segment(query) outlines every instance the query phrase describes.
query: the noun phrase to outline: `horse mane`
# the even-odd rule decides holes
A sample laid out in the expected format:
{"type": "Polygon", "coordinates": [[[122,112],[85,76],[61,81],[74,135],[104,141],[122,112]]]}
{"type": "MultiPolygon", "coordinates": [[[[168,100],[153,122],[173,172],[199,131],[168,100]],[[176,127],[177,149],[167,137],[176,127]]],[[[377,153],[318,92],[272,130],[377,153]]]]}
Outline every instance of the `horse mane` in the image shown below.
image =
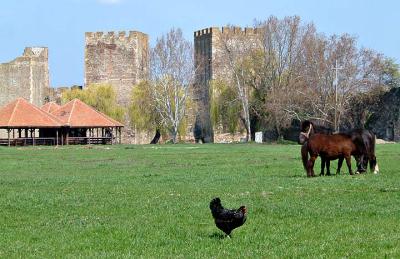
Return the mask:
{"type": "Polygon", "coordinates": [[[315,133],[329,134],[333,134],[334,131],[332,127],[329,126],[326,122],[319,120],[304,120],[301,124],[301,128],[300,126],[301,132],[305,132],[309,129],[310,125],[312,125],[315,133]]]}

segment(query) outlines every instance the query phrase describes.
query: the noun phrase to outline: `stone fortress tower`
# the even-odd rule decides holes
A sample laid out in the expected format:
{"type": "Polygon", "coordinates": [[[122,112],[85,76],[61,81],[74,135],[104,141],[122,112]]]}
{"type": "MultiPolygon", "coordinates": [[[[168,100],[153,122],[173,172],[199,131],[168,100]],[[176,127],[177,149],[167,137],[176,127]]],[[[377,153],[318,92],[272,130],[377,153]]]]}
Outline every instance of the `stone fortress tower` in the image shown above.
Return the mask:
{"type": "Polygon", "coordinates": [[[4,63],[0,64],[0,107],[19,97],[23,97],[32,103],[39,106],[45,103],[45,99],[49,94],[49,77],[48,54],[48,47],[27,47],[24,51],[23,55],[8,63],[4,63]]]}
{"type": "Polygon", "coordinates": [[[116,33],[112,32],[105,33],[101,32],[85,32],[85,75],[84,82],[85,86],[92,84],[111,84],[114,88],[117,95],[117,100],[119,104],[125,107],[129,104],[131,91],[134,85],[143,80],[148,78],[149,54],[149,50],[148,35],[140,32],[131,31],[127,36],[125,32],[120,32],[116,33]]]}
{"type": "MultiPolygon", "coordinates": [[[[128,108],[133,87],[141,81],[148,79],[149,67],[149,48],[148,35],[141,32],[134,31],[130,31],[128,35],[124,32],[85,32],[85,75],[84,82],[85,86],[92,84],[110,84],[114,89],[117,96],[117,101],[123,108],[128,108]]],[[[142,143],[140,134],[130,127],[129,115],[125,115],[125,126],[122,135],[123,143],[142,143]]]]}
{"type": "Polygon", "coordinates": [[[222,64],[225,57],[221,48],[221,40],[229,38],[229,40],[234,44],[235,39],[243,38],[251,44],[257,36],[257,30],[253,28],[227,27],[220,29],[217,27],[211,27],[194,32],[195,66],[197,68],[196,73],[196,79],[194,89],[194,100],[197,105],[196,119],[194,129],[194,135],[196,142],[200,141],[208,143],[214,141],[214,136],[210,113],[210,88],[209,86],[210,80],[227,77],[226,70],[222,64]]]}

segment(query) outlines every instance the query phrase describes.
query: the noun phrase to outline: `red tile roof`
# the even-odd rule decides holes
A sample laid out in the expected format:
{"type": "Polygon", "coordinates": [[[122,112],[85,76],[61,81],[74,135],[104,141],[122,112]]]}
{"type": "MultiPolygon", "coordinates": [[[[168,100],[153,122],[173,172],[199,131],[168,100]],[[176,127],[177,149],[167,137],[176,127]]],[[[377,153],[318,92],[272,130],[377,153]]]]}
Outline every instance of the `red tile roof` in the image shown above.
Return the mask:
{"type": "Polygon", "coordinates": [[[61,106],[54,102],[49,102],[45,104],[40,108],[43,110],[49,113],[50,113],[60,108],[61,106]]]}
{"type": "Polygon", "coordinates": [[[59,108],[51,113],[59,119],[66,125],[73,128],[78,128],[101,127],[123,127],[124,125],[119,122],[96,110],[92,107],[86,104],[78,99],[74,99],[59,108]]]}
{"type": "Polygon", "coordinates": [[[57,118],[51,114],[44,111],[34,105],[30,103],[24,98],[19,98],[14,101],[1,108],[0,109],[0,128],[58,128],[62,126],[62,122],[57,118]]]}

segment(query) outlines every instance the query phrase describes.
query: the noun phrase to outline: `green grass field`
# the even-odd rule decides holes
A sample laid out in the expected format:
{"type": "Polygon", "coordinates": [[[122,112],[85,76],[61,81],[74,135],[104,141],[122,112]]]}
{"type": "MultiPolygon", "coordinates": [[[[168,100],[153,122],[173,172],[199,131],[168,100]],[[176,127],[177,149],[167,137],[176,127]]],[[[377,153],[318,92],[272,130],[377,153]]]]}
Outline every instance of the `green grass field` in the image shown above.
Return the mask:
{"type": "MultiPolygon", "coordinates": [[[[0,148],[0,258],[21,257],[122,257],[169,258],[250,257],[369,258],[400,258],[400,176],[398,167],[400,159],[400,144],[377,145],[377,156],[381,173],[349,176],[345,165],[340,176],[306,178],[300,159],[300,145],[289,145],[221,144],[217,145],[104,146],[85,147],[73,146],[62,148],[43,147],[39,148],[0,148]],[[248,206],[248,219],[244,226],[234,231],[231,239],[223,238],[222,233],[215,227],[208,207],[210,199],[218,195],[226,207],[238,207],[243,204],[248,206]]],[[[335,171],[337,163],[333,162],[331,171],[335,171]]],[[[318,160],[315,171],[319,172],[320,165],[318,160]]]]}

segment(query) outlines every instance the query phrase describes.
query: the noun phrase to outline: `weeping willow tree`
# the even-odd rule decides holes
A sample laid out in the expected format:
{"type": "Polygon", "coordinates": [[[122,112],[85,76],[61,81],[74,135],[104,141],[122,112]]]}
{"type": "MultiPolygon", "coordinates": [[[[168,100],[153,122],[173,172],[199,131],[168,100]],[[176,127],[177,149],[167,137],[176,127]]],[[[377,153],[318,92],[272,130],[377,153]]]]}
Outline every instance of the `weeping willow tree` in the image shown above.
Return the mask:
{"type": "Polygon", "coordinates": [[[165,132],[164,128],[161,122],[161,119],[152,101],[151,90],[150,82],[146,81],[142,81],[142,82],[134,86],[132,91],[131,98],[131,102],[129,108],[129,115],[132,126],[136,128],[138,131],[145,132],[150,132],[155,130],[155,135],[151,143],[155,145],[159,141],[161,134],[165,132]]]}
{"type": "Polygon", "coordinates": [[[107,84],[92,84],[82,90],[76,88],[69,90],[67,90],[62,93],[61,100],[63,104],[67,102],[76,98],[93,107],[99,111],[105,114],[118,121],[124,121],[125,109],[117,104],[116,98],[116,94],[112,86],[107,84]]]}
{"type": "Polygon", "coordinates": [[[236,91],[230,87],[224,82],[220,80],[213,80],[210,85],[211,97],[211,118],[214,128],[218,125],[222,125],[223,129],[233,135],[238,131],[240,123],[241,113],[241,104],[238,98],[236,91]]]}

